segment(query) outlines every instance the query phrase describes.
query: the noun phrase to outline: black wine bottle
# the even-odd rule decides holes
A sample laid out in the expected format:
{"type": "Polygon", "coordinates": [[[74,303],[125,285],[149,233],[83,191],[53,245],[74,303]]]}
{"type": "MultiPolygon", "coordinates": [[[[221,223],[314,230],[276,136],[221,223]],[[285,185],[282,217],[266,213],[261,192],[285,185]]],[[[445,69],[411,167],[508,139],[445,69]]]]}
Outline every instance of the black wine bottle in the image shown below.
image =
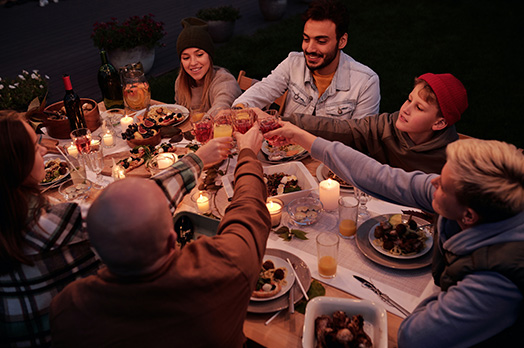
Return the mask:
{"type": "Polygon", "coordinates": [[[63,78],[64,85],[66,92],[64,98],[64,106],[66,110],[66,114],[70,123],[71,131],[79,128],[87,128],[87,125],[84,116],[80,98],[74,91],[72,87],[71,81],[69,75],[64,75],[63,78]]]}
{"type": "Polygon", "coordinates": [[[120,78],[120,76],[116,68],[108,62],[107,57],[106,51],[102,50],[100,53],[102,64],[98,72],[98,83],[102,93],[104,104],[107,109],[120,108],[124,108],[124,105],[122,89],[120,78]]]}

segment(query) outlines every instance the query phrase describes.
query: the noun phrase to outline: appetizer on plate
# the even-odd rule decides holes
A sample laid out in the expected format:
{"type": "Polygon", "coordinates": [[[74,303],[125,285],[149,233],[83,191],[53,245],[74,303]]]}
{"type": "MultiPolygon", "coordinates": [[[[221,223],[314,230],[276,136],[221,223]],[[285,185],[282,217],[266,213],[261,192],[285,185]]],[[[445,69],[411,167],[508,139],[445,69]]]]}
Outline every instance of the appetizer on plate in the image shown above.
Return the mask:
{"type": "Polygon", "coordinates": [[[286,284],[287,269],[283,267],[276,267],[274,263],[271,259],[267,259],[262,265],[258,280],[256,286],[255,290],[252,295],[253,298],[268,298],[273,297],[282,291],[282,289],[286,284]]]}
{"type": "Polygon", "coordinates": [[[402,214],[395,214],[390,217],[388,221],[380,222],[374,229],[373,235],[374,235],[373,245],[382,249],[395,256],[409,256],[416,255],[421,252],[426,248],[426,241],[428,237],[426,233],[423,229],[419,229],[419,226],[415,220],[410,216],[406,222],[402,222],[402,214]]]}
{"type": "Polygon", "coordinates": [[[62,162],[59,158],[55,158],[50,160],[45,163],[45,176],[41,183],[42,184],[49,184],[57,181],[65,177],[69,172],[66,162],[62,162]]]}
{"type": "Polygon", "coordinates": [[[188,114],[183,112],[177,108],[173,108],[172,106],[164,105],[157,106],[151,106],[146,116],[146,120],[148,118],[155,120],[159,126],[168,126],[182,121],[187,118],[188,114]]]}

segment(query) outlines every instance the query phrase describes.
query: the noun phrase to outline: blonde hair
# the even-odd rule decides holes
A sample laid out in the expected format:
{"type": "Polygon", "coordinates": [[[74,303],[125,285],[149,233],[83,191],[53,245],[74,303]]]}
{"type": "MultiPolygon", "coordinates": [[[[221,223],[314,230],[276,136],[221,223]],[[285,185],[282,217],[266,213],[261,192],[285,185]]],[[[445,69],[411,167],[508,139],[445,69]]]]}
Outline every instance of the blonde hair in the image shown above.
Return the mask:
{"type": "Polygon", "coordinates": [[[456,183],[456,194],[459,202],[473,209],[480,215],[482,222],[491,222],[503,220],[524,211],[524,155],[521,149],[517,149],[514,145],[495,140],[465,139],[450,143],[447,147],[447,163],[453,172],[456,183]]]}
{"type": "MultiPolygon", "coordinates": [[[[196,86],[196,82],[184,69],[181,64],[179,72],[178,85],[175,91],[175,95],[176,103],[185,107],[189,109],[192,105],[192,98],[191,87],[196,86]]],[[[209,56],[210,63],[210,67],[205,76],[204,80],[202,98],[200,102],[201,108],[202,110],[206,111],[211,108],[210,97],[209,99],[210,86],[215,75],[215,71],[212,58],[209,56]]]]}

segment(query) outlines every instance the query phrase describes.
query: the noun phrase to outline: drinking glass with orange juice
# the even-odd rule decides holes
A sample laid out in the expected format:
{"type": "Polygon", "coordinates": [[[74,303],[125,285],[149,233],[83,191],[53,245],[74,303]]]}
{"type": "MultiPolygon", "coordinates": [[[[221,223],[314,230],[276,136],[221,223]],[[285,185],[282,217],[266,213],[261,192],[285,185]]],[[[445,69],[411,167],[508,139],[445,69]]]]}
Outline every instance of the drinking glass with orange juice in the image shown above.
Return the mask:
{"type": "Polygon", "coordinates": [[[337,267],[338,261],[338,256],[339,238],[337,234],[324,232],[318,235],[316,239],[317,248],[318,264],[318,271],[320,276],[324,278],[332,278],[336,276],[337,267]]]}
{"type": "Polygon", "coordinates": [[[229,115],[227,114],[220,114],[218,115],[217,115],[214,121],[214,138],[225,137],[231,137],[233,132],[233,127],[231,119],[229,115]]]}
{"type": "Polygon", "coordinates": [[[339,233],[341,237],[346,238],[354,238],[357,230],[358,209],[359,203],[355,197],[351,196],[341,196],[338,201],[339,219],[339,233]]]}

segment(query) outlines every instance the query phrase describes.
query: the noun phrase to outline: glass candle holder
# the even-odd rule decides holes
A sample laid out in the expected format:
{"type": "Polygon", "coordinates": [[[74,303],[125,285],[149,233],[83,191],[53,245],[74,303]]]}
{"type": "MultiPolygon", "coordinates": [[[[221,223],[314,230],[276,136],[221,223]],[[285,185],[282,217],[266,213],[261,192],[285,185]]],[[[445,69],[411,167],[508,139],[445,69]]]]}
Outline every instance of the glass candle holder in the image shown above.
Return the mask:
{"type": "Polygon", "coordinates": [[[151,174],[154,175],[163,170],[169,167],[173,164],[178,160],[178,156],[174,153],[168,152],[164,152],[159,154],[154,157],[148,162],[147,167],[151,174]]]}
{"type": "Polygon", "coordinates": [[[111,123],[106,120],[103,120],[101,128],[101,134],[100,134],[102,146],[106,148],[110,148],[115,146],[116,144],[116,133],[111,123]]]}
{"type": "Polygon", "coordinates": [[[210,212],[211,210],[211,195],[209,192],[205,191],[198,191],[191,196],[193,202],[194,202],[197,209],[198,213],[205,214],[210,212]]]}
{"type": "Polygon", "coordinates": [[[271,227],[275,227],[279,225],[282,217],[282,211],[284,206],[283,202],[279,199],[270,197],[267,200],[266,206],[270,214],[271,220],[271,227]]]}

